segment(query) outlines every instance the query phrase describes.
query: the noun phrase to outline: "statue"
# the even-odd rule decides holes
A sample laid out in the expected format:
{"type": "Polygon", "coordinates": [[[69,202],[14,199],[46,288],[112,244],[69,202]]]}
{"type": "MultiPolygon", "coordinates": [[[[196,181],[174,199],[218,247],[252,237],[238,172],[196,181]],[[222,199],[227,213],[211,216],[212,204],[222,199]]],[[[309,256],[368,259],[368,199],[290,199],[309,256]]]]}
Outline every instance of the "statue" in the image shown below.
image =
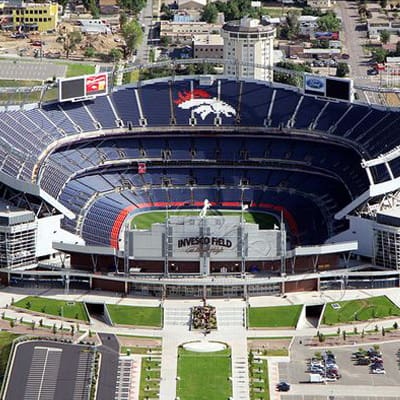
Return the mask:
{"type": "Polygon", "coordinates": [[[209,199],[205,199],[204,201],[204,205],[199,215],[201,219],[202,218],[205,218],[207,213],[207,211],[210,207],[211,205],[209,201],[207,200],[209,199]]]}

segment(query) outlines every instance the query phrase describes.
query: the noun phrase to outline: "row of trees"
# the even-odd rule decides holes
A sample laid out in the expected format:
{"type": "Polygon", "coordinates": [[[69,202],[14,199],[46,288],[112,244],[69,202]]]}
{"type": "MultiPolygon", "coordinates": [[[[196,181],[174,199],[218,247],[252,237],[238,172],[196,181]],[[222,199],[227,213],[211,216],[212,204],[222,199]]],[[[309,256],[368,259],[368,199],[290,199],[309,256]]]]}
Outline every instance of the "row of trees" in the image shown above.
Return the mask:
{"type": "MultiPolygon", "coordinates": [[[[278,32],[281,39],[285,39],[290,40],[297,38],[299,34],[300,30],[299,18],[300,14],[295,11],[289,11],[287,15],[286,24],[285,26],[279,28],[278,32]]],[[[317,28],[319,31],[326,32],[326,31],[333,32],[339,31],[341,27],[341,24],[335,13],[332,11],[328,11],[327,13],[319,17],[317,21],[318,26],[317,28]]]]}

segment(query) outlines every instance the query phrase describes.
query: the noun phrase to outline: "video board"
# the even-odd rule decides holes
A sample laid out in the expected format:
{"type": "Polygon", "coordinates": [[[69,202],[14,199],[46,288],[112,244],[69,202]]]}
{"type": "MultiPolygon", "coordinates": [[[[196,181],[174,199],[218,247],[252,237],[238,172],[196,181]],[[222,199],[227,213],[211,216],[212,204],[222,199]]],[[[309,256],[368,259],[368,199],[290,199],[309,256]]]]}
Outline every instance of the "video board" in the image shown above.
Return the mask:
{"type": "Polygon", "coordinates": [[[108,94],[108,77],[107,73],[101,73],[99,74],[82,76],[80,77],[68,78],[64,79],[64,78],[59,79],[59,87],[58,96],[59,102],[70,101],[81,101],[98,96],[108,94]]]}

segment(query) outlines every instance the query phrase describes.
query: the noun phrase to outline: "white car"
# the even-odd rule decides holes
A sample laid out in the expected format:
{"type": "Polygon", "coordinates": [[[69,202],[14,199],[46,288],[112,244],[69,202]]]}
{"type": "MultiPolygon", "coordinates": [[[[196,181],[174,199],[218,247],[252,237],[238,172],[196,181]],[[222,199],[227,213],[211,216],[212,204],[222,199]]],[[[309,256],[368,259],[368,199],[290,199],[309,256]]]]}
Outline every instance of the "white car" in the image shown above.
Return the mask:
{"type": "Polygon", "coordinates": [[[384,374],[386,373],[384,369],[378,368],[374,369],[373,368],[371,372],[374,374],[384,374]]]}

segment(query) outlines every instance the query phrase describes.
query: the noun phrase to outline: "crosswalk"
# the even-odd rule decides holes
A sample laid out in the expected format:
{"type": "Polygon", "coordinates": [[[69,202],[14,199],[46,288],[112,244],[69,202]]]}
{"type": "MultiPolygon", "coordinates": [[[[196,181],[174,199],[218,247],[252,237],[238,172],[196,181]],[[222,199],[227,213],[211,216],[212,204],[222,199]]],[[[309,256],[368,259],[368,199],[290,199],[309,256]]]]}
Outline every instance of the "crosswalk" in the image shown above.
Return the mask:
{"type": "Polygon", "coordinates": [[[24,400],[51,400],[55,398],[55,394],[57,383],[57,378],[60,365],[60,361],[62,353],[62,349],[37,346],[34,349],[33,355],[26,386],[24,400]]]}

